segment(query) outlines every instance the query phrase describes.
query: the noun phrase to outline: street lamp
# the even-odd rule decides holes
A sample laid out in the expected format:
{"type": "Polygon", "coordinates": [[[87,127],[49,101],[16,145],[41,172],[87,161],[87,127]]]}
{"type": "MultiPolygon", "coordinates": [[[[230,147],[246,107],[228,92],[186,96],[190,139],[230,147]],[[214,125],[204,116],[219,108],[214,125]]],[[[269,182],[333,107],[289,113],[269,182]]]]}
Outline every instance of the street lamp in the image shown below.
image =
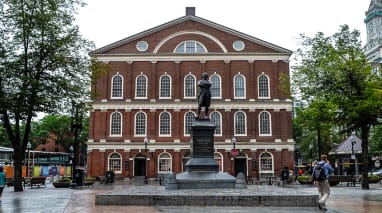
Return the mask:
{"type": "Polygon", "coordinates": [[[30,177],[29,167],[30,161],[30,154],[31,144],[29,141],[27,144],[28,157],[26,171],[26,176],[29,177],[30,177]]]}
{"type": "Polygon", "coordinates": [[[351,142],[352,148],[351,146],[352,150],[351,159],[355,160],[354,146],[356,143],[355,137],[353,136],[351,136],[351,142]]]}
{"type": "Polygon", "coordinates": [[[74,149],[72,145],[69,147],[70,153],[70,159],[71,169],[71,173],[72,181],[74,181],[74,177],[73,166],[73,160],[72,162],[73,157],[73,153],[74,149]]]}
{"type": "Polygon", "coordinates": [[[313,156],[312,152],[313,146],[311,142],[309,145],[310,162],[314,161],[313,160],[313,156]]]}
{"type": "Polygon", "coordinates": [[[237,141],[235,137],[232,138],[233,149],[235,150],[235,146],[237,141]]]}
{"type": "Polygon", "coordinates": [[[148,141],[147,137],[145,137],[143,143],[144,141],[145,149],[145,176],[144,183],[147,184],[148,184],[147,175],[147,149],[148,141]]]}

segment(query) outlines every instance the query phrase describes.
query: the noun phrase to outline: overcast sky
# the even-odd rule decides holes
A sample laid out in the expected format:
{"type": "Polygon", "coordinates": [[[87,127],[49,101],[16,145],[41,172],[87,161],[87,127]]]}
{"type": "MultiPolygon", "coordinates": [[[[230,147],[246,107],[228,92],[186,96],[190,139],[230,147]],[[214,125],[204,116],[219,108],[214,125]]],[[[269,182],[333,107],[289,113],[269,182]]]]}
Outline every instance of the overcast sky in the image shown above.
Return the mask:
{"type": "Polygon", "coordinates": [[[298,46],[296,38],[303,33],[312,38],[317,32],[323,32],[327,37],[339,31],[340,25],[347,24],[353,29],[360,30],[363,45],[366,41],[366,28],[363,20],[371,0],[253,0],[85,0],[88,5],[79,11],[76,22],[80,27],[81,32],[85,38],[94,42],[98,48],[173,20],[185,15],[185,7],[196,7],[196,16],[200,17],[274,44],[295,51],[298,46]]]}

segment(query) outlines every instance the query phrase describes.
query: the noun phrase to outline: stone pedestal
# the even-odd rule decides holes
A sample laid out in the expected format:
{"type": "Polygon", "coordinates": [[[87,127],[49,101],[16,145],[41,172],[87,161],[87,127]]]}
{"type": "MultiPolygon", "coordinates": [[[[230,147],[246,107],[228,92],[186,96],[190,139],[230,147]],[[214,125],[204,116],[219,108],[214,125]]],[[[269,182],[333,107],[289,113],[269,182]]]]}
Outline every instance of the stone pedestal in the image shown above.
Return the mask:
{"type": "Polygon", "coordinates": [[[214,133],[216,126],[208,119],[196,119],[191,128],[191,135],[190,160],[185,164],[186,172],[176,174],[176,178],[166,185],[166,190],[181,189],[202,189],[225,188],[235,188],[236,178],[225,172],[219,172],[219,166],[214,157],[214,133]]]}

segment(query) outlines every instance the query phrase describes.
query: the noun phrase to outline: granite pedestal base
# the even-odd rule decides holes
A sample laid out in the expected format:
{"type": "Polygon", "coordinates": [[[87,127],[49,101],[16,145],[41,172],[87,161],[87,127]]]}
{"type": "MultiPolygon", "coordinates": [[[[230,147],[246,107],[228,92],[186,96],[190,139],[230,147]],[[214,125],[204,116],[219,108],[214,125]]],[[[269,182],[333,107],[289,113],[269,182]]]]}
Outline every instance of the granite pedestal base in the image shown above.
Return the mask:
{"type": "MultiPolygon", "coordinates": [[[[176,174],[176,182],[173,189],[208,189],[229,188],[235,188],[236,178],[224,172],[201,172],[191,171],[187,171],[182,173],[176,174]]],[[[165,189],[170,189],[172,188],[167,188],[167,184],[165,189]]]]}

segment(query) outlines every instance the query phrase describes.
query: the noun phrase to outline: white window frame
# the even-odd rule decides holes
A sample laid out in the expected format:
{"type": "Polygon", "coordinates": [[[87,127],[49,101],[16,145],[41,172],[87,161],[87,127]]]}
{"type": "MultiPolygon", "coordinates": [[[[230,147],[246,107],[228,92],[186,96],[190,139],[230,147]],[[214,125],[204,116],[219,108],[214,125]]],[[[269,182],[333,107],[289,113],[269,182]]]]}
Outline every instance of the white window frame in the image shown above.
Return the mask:
{"type": "Polygon", "coordinates": [[[263,111],[259,113],[258,117],[259,135],[260,136],[271,136],[272,134],[272,117],[270,112],[266,111],[263,111]],[[261,117],[263,113],[266,113],[268,115],[269,121],[268,126],[269,124],[269,133],[265,134],[262,133],[262,130],[263,126],[261,117]]]}
{"type": "Polygon", "coordinates": [[[258,85],[258,99],[269,99],[270,97],[270,79],[267,75],[263,74],[259,76],[258,77],[258,81],[257,79],[258,85]],[[260,77],[261,78],[264,77],[267,79],[267,90],[268,96],[261,96],[261,89],[260,87],[262,86],[260,81],[260,77]]]}
{"type": "Polygon", "coordinates": [[[159,116],[159,123],[158,127],[159,125],[158,133],[159,131],[159,136],[162,137],[167,137],[171,136],[172,131],[171,133],[172,118],[171,113],[167,112],[161,112],[159,116]],[[163,134],[161,133],[162,121],[161,119],[163,114],[167,114],[169,117],[169,124],[168,129],[169,133],[167,134],[163,134]]]}
{"type": "Polygon", "coordinates": [[[171,99],[172,95],[172,79],[170,75],[166,74],[165,74],[161,76],[159,80],[159,99],[171,99]],[[168,77],[169,79],[169,94],[168,98],[167,96],[162,96],[162,80],[164,77],[168,77]]]}
{"type": "Polygon", "coordinates": [[[145,136],[146,136],[147,130],[147,116],[145,112],[141,111],[140,111],[136,113],[134,117],[134,136],[138,137],[145,136]],[[144,119],[145,117],[144,129],[144,133],[142,134],[137,134],[137,116],[141,113],[145,116],[144,119]]]}
{"type": "Polygon", "coordinates": [[[219,166],[219,171],[223,171],[224,169],[224,160],[223,155],[219,152],[215,152],[214,154],[214,158],[217,162],[219,166]],[[218,160],[220,160],[220,164],[219,162],[218,160]],[[216,157],[219,156],[219,158],[216,157]]]}
{"type": "MultiPolygon", "coordinates": [[[[261,152],[259,156],[259,169],[260,177],[262,177],[264,173],[264,176],[269,176],[273,176],[274,174],[274,157],[272,153],[270,152],[261,152]],[[269,169],[263,169],[263,160],[271,161],[271,168],[269,169]],[[269,157],[263,157],[264,154],[268,154],[271,156],[269,157]]],[[[268,163],[267,165],[269,165],[268,163]]]]}
{"type": "Polygon", "coordinates": [[[195,99],[196,97],[196,78],[193,74],[189,74],[185,76],[184,79],[184,99],[195,99]],[[194,81],[193,90],[193,96],[185,96],[187,95],[187,91],[188,91],[186,87],[187,87],[187,83],[186,81],[188,77],[192,77],[194,81]]]}
{"type": "Polygon", "coordinates": [[[193,40],[188,40],[180,43],[175,47],[174,52],[175,53],[181,54],[185,54],[206,53],[208,52],[206,47],[201,43],[197,41],[193,40]],[[191,43],[193,43],[193,51],[191,52],[187,52],[188,49],[187,48],[188,46],[187,45],[191,43]],[[204,51],[198,51],[198,45],[200,45],[203,50],[204,51]],[[183,44],[182,50],[183,49],[181,52],[180,49],[183,44]],[[179,48],[179,52],[178,50],[179,48]]]}
{"type": "Polygon", "coordinates": [[[114,112],[110,114],[110,137],[120,137],[122,136],[123,118],[122,113],[118,112],[114,112]],[[117,134],[113,134],[112,132],[114,131],[112,131],[113,127],[113,116],[115,115],[119,115],[120,120],[119,127],[120,128],[119,131],[121,133],[117,134]]]}
{"type": "Polygon", "coordinates": [[[246,136],[247,134],[247,116],[245,112],[241,111],[237,111],[236,113],[235,111],[234,118],[234,135],[237,136],[246,136]],[[237,133],[237,127],[236,129],[237,121],[237,116],[240,112],[241,113],[244,115],[244,129],[245,133],[243,134],[241,134],[237,133]]]}
{"type": "MultiPolygon", "coordinates": [[[[124,80],[123,76],[118,73],[112,77],[111,82],[111,99],[123,99],[123,94],[124,86],[123,84],[124,80]],[[114,96],[114,92],[115,88],[114,87],[116,86],[114,81],[116,77],[120,77],[121,79],[121,86],[120,84],[121,95],[119,96],[114,96]]],[[[118,87],[117,89],[119,89],[118,87]]]]}
{"type": "Polygon", "coordinates": [[[108,171],[112,171],[116,174],[121,174],[122,172],[122,157],[118,152],[114,152],[109,154],[107,160],[108,158],[107,169],[108,171]],[[115,162],[120,165],[118,166],[117,164],[116,166],[119,167],[119,170],[114,170],[115,166],[114,166],[110,165],[113,164],[111,161],[115,162]],[[113,158],[112,159],[113,155],[117,155],[120,157],[118,158],[113,158]]]}
{"type": "Polygon", "coordinates": [[[211,75],[210,78],[211,83],[212,83],[211,87],[210,91],[211,89],[211,98],[214,99],[221,99],[222,97],[222,93],[221,80],[221,76],[215,73],[216,74],[211,75]],[[213,90],[212,92],[213,86],[214,85],[212,79],[216,77],[217,79],[218,77],[219,82],[218,83],[218,89],[219,95],[217,96],[213,96],[213,90]]]}
{"type": "Polygon", "coordinates": [[[148,91],[148,79],[146,75],[141,74],[136,77],[135,86],[135,99],[147,99],[148,91]],[[141,76],[142,77],[145,79],[145,94],[144,98],[142,95],[142,97],[138,97],[138,80],[141,76]]]}
{"type": "MultiPolygon", "coordinates": [[[[217,136],[222,136],[222,114],[218,111],[214,111],[210,113],[210,118],[211,122],[213,122],[212,115],[216,113],[217,114],[219,115],[219,122],[218,120],[220,128],[220,133],[216,133],[217,128],[216,128],[215,129],[214,135],[217,136]]],[[[217,127],[219,126],[214,123],[215,125],[217,127]]]]}
{"type": "Polygon", "coordinates": [[[196,113],[192,111],[189,111],[185,113],[184,116],[184,136],[190,136],[190,132],[187,133],[187,115],[190,113],[192,113],[195,120],[196,114],[196,113]]]}
{"type": "Polygon", "coordinates": [[[172,156],[171,154],[167,152],[165,152],[161,153],[158,157],[158,174],[160,174],[171,173],[172,171],[172,156]],[[164,160],[169,161],[168,166],[169,170],[162,170],[161,165],[161,160],[164,160]],[[170,156],[165,158],[161,156],[165,156],[163,155],[167,155],[170,156]]]}
{"type": "Polygon", "coordinates": [[[235,75],[233,79],[234,91],[234,99],[246,99],[246,80],[245,76],[239,73],[240,74],[235,75]],[[243,79],[243,94],[244,92],[243,96],[239,96],[235,93],[237,93],[236,90],[236,80],[239,76],[240,77],[243,79]]]}

